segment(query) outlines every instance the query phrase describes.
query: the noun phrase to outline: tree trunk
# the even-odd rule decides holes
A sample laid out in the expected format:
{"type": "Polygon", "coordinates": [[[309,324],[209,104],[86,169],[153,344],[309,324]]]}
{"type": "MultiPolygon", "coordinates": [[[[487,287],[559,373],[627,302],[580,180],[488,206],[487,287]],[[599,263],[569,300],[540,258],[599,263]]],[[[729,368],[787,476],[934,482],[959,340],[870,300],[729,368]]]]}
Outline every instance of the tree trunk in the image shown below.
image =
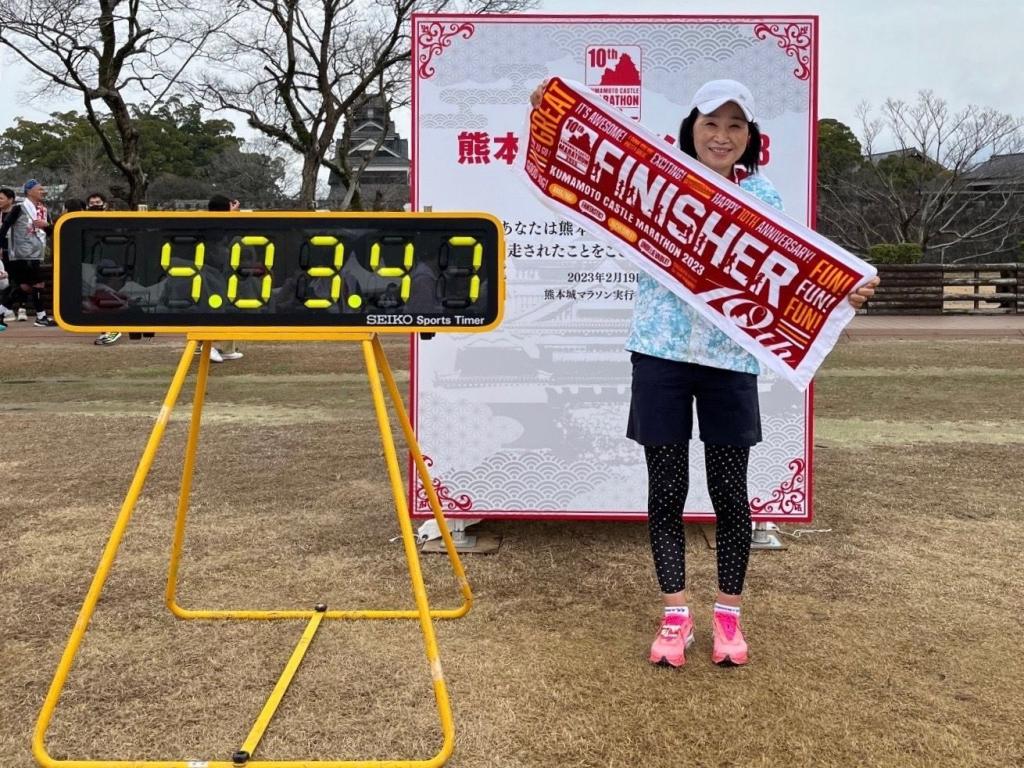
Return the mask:
{"type": "Polygon", "coordinates": [[[120,158],[110,157],[128,182],[129,193],[127,202],[131,210],[135,210],[139,203],[145,202],[148,180],[141,165],[140,152],[140,135],[126,104],[117,92],[110,92],[102,98],[114,120],[121,144],[120,158]]]}
{"type": "Polygon", "coordinates": [[[146,202],[146,194],[148,187],[148,181],[137,160],[131,164],[127,175],[129,186],[129,196],[127,202],[131,210],[136,210],[139,204],[146,202]]]}
{"type": "Polygon", "coordinates": [[[316,210],[316,193],[317,179],[320,166],[319,157],[315,150],[305,154],[303,158],[303,165],[301,175],[301,185],[298,198],[299,207],[308,210],[316,210]]]}

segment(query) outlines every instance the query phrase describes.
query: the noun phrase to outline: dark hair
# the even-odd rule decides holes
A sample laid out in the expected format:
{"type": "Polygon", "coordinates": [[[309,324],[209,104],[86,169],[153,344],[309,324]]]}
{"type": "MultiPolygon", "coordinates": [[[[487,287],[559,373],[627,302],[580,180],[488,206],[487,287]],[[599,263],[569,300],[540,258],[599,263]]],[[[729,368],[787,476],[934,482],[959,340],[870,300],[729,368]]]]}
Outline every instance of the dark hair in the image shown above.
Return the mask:
{"type": "MultiPolygon", "coordinates": [[[[761,145],[761,135],[759,127],[755,121],[747,121],[749,133],[749,141],[738,163],[744,167],[749,174],[757,174],[761,145]]],[[[697,159],[697,155],[693,138],[693,130],[699,111],[695,106],[688,116],[682,121],[679,131],[679,147],[686,154],[697,159]]]]}
{"type": "Polygon", "coordinates": [[[63,210],[65,213],[85,210],[86,206],[85,202],[79,198],[70,198],[64,201],[63,210]]]}
{"type": "Polygon", "coordinates": [[[105,203],[108,201],[105,195],[99,192],[92,192],[87,195],[86,200],[93,198],[99,198],[105,203]]]}
{"type": "Polygon", "coordinates": [[[215,194],[209,199],[208,206],[208,211],[230,211],[231,200],[226,196],[222,194],[215,194]]]}
{"type": "Polygon", "coordinates": [[[0,193],[3,193],[7,197],[13,200],[16,198],[16,194],[14,190],[6,187],[0,188],[0,193]]]}

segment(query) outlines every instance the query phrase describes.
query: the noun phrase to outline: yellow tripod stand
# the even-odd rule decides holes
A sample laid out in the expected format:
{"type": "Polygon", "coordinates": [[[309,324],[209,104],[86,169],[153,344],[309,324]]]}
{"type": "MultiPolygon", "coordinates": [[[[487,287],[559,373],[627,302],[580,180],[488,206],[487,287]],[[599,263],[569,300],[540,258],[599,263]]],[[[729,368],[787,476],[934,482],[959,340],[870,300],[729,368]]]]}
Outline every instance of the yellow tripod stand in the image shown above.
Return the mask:
{"type": "Polygon", "coordinates": [[[210,362],[209,353],[213,339],[224,335],[206,331],[188,334],[187,343],[158,416],[45,699],[33,735],[33,754],[44,768],[290,768],[425,768],[444,765],[454,750],[454,730],[451,709],[432,623],[433,618],[459,618],[468,612],[472,604],[472,594],[393,375],[376,333],[313,334],[300,332],[232,332],[232,337],[240,340],[277,341],[332,340],[361,343],[416,605],[415,610],[334,610],[320,604],[311,610],[198,610],[181,607],[176,600],[177,580],[210,362]],[[179,619],[306,620],[306,627],[270,696],[240,748],[227,760],[56,760],[46,751],[45,736],[71,667],[95,609],[179,395],[191,367],[198,344],[202,346],[189,430],[166,591],[166,606],[179,619]],[[327,760],[269,761],[252,759],[255,751],[320,625],[324,619],[417,619],[423,636],[443,738],[440,751],[428,760],[327,760]],[[460,608],[430,610],[426,593],[381,380],[382,376],[446,547],[463,599],[460,608]]]}

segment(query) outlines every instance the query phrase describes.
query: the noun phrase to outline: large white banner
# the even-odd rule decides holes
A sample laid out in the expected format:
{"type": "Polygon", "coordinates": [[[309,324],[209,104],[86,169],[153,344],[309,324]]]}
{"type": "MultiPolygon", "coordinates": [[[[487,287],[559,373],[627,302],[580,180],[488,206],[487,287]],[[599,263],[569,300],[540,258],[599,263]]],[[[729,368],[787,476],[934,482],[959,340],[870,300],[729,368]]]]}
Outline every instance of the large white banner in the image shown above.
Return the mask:
{"type": "MultiPolygon", "coordinates": [[[[580,81],[657,135],[675,139],[693,92],[707,79],[732,78],[748,84],[755,96],[763,137],[761,167],[781,193],[788,215],[807,224],[813,207],[813,160],[816,113],[816,17],[467,16],[421,15],[414,18],[413,200],[417,210],[484,210],[503,218],[508,248],[505,321],[497,331],[474,336],[448,335],[414,341],[411,393],[415,425],[447,515],[456,517],[636,519],[645,516],[647,481],[642,449],[624,437],[630,385],[629,355],[624,349],[638,270],[611,248],[545,208],[515,177],[513,164],[528,140],[521,132],[530,92],[541,80],[554,76],[580,81]]],[[[749,477],[754,519],[802,521],[811,519],[812,389],[803,394],[771,372],[758,378],[765,440],[752,451],[749,477]]],[[[690,520],[714,515],[705,484],[702,445],[695,439],[691,449],[691,486],[685,512],[690,520]]],[[[415,513],[428,513],[422,488],[410,489],[415,513]]]]}

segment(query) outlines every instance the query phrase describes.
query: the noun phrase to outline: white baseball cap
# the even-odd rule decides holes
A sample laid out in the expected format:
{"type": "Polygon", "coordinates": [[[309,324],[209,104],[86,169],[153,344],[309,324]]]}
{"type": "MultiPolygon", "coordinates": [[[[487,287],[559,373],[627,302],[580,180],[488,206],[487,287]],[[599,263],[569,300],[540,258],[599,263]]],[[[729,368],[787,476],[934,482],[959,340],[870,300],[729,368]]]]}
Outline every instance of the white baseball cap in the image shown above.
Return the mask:
{"type": "Polygon", "coordinates": [[[735,102],[742,110],[748,121],[753,122],[755,118],[755,109],[753,96],[748,88],[738,81],[727,79],[711,80],[701,86],[694,95],[689,109],[697,108],[701,114],[710,114],[727,102],[735,102]]]}

